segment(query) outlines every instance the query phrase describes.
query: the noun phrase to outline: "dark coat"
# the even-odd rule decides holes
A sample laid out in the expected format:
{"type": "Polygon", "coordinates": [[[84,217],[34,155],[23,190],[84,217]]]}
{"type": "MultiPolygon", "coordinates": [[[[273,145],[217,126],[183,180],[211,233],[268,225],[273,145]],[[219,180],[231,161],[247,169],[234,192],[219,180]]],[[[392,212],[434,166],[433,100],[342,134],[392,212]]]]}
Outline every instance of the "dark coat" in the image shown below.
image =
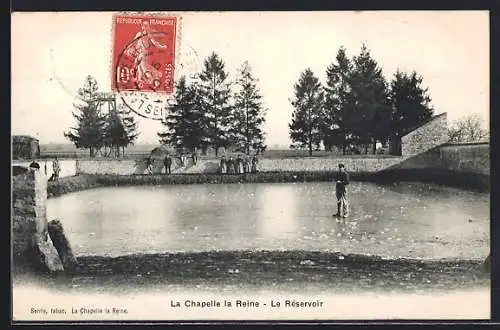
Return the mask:
{"type": "Polygon", "coordinates": [[[336,184],[336,188],[337,194],[345,194],[346,190],[346,187],[349,183],[349,173],[345,171],[342,172],[338,171],[335,177],[336,184]]]}

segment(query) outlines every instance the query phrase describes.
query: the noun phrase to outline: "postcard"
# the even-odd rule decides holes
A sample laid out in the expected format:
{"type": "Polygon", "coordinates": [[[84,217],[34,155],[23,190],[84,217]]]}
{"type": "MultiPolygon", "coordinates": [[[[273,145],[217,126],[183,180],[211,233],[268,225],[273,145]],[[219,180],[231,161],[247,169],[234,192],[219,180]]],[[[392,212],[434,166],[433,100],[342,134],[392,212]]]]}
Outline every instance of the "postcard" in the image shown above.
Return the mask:
{"type": "Polygon", "coordinates": [[[490,318],[490,170],[489,115],[489,12],[471,11],[314,11],[304,12],[12,12],[12,207],[11,226],[13,321],[212,321],[231,320],[295,321],[455,319],[483,320],[490,318]]]}

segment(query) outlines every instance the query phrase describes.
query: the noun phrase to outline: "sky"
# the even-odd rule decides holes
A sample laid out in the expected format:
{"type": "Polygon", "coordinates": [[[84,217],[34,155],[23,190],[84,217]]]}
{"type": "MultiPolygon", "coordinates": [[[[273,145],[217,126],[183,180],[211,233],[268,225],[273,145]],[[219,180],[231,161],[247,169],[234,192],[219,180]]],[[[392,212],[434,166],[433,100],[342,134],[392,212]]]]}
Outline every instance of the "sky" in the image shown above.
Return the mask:
{"type": "MultiPolygon", "coordinates": [[[[178,35],[175,77],[200,72],[204,58],[214,51],[223,59],[230,79],[234,81],[238,68],[247,60],[258,82],[265,106],[268,110],[264,128],[267,146],[289,146],[288,126],[293,109],[290,103],[293,93],[293,86],[302,71],[309,67],[324,83],[326,67],[334,61],[339,47],[344,46],[349,57],[356,55],[364,42],[381,67],[387,79],[391,78],[398,68],[403,71],[414,71],[423,76],[423,85],[428,88],[436,114],[447,112],[449,122],[476,112],[488,123],[489,119],[489,14],[485,11],[433,11],[317,12],[184,12],[172,13],[182,18],[178,35]]],[[[101,91],[111,91],[112,12],[64,12],[13,13],[11,23],[11,73],[12,134],[27,134],[37,137],[41,143],[68,143],[62,133],[74,125],[73,104],[77,89],[82,86],[85,76],[91,73],[97,80],[101,91]]],[[[138,118],[140,135],[136,143],[158,143],[157,132],[163,127],[159,121],[138,118]]]]}

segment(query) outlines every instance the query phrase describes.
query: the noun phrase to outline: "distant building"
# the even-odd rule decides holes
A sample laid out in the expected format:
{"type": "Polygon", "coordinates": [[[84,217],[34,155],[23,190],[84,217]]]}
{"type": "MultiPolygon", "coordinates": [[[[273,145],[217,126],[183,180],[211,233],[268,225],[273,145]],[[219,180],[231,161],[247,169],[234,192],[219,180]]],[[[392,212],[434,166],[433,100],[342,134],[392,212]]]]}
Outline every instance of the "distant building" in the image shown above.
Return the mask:
{"type": "Polygon", "coordinates": [[[26,159],[31,159],[39,157],[40,153],[39,140],[30,136],[20,135],[12,136],[13,160],[26,159]]]}

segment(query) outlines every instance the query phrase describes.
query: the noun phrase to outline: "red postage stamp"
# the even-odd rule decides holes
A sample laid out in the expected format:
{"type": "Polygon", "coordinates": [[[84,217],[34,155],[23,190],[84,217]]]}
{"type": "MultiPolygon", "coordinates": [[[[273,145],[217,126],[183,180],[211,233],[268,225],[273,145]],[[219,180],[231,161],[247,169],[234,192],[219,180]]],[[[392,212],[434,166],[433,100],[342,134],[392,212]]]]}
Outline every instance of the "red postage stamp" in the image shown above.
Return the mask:
{"type": "Polygon", "coordinates": [[[112,90],[116,92],[134,91],[162,93],[173,94],[174,84],[175,52],[177,18],[160,16],[144,15],[124,15],[114,15],[114,23],[112,74],[112,90]]]}

